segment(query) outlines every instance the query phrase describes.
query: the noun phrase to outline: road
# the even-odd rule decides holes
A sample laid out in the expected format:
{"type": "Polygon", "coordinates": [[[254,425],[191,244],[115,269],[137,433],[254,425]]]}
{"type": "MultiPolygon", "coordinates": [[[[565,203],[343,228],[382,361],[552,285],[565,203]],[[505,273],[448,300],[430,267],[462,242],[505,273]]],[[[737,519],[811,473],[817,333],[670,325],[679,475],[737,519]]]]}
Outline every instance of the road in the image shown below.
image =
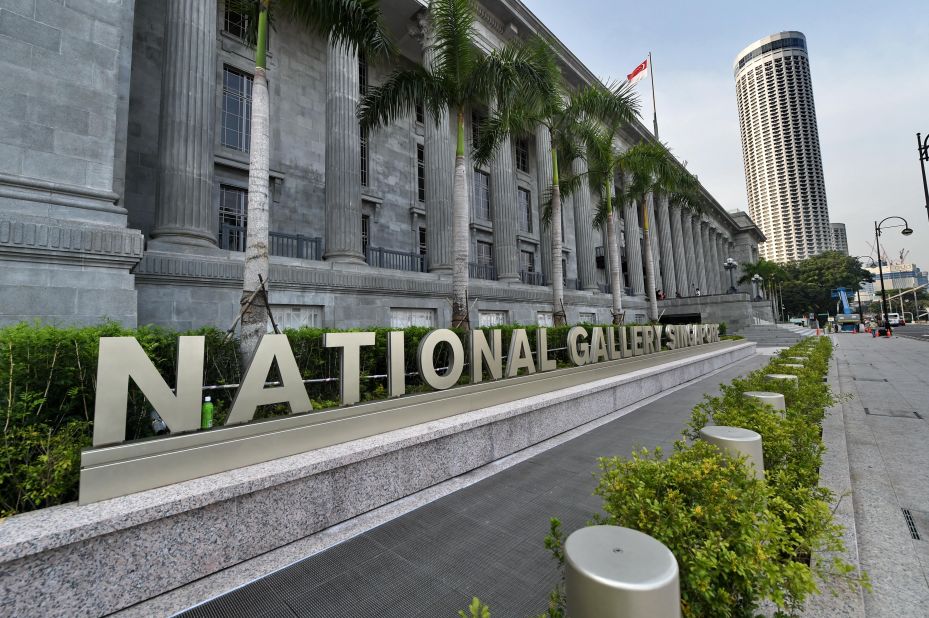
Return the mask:
{"type": "Polygon", "coordinates": [[[901,337],[923,341],[929,343],[929,325],[923,324],[907,324],[906,326],[894,328],[894,334],[901,337]]]}

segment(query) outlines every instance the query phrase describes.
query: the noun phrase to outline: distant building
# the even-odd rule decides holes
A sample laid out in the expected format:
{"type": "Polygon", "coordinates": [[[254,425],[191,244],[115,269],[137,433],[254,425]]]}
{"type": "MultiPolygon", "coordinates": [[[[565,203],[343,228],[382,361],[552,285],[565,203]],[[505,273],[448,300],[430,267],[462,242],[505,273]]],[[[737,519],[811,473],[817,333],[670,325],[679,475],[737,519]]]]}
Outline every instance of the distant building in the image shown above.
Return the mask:
{"type": "Polygon", "coordinates": [[[761,229],[767,239],[760,247],[762,257],[779,263],[802,259],[833,249],[833,237],[829,221],[812,87],[805,36],[800,32],[788,31],[771,35],[754,42],[738,54],[734,67],[749,211],[751,218],[761,229]]]}
{"type": "MultiPolygon", "coordinates": [[[[911,262],[901,264],[883,264],[883,274],[884,288],[889,292],[906,290],[923,285],[929,284],[929,274],[911,262]]],[[[861,284],[861,301],[870,301],[876,298],[876,293],[881,290],[880,276],[878,266],[865,268],[874,275],[874,283],[861,284]]]]}
{"type": "Polygon", "coordinates": [[[833,250],[843,253],[845,255],[849,255],[846,228],[845,223],[836,223],[834,222],[830,224],[832,230],[833,246],[833,250]]]}

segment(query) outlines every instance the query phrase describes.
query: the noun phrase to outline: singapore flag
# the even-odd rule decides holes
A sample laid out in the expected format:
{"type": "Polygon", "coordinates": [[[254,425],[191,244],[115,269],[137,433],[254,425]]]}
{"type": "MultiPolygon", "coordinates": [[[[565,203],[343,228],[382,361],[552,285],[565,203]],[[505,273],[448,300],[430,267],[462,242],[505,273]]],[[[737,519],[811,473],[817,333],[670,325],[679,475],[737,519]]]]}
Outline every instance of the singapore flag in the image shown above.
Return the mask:
{"type": "Polygon", "coordinates": [[[631,73],[627,75],[627,79],[630,85],[634,85],[643,79],[648,76],[648,59],[646,59],[634,69],[631,73]]]}

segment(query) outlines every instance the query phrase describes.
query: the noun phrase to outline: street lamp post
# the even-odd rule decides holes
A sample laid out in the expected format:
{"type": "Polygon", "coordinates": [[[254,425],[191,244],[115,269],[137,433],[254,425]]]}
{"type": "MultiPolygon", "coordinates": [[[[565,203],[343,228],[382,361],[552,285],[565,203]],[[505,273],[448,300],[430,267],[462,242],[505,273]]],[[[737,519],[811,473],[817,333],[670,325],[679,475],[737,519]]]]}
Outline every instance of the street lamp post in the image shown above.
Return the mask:
{"type": "Polygon", "coordinates": [[[762,300],[761,293],[760,295],[761,290],[760,286],[762,279],[762,277],[756,273],[756,274],[751,277],[751,281],[753,286],[753,300],[758,301],[762,300]]]}
{"type": "Polygon", "coordinates": [[[728,271],[730,279],[730,287],[727,293],[732,294],[737,292],[734,282],[734,271],[737,266],[735,260],[729,257],[725,259],[724,268],[728,271]]]}
{"type": "MultiPolygon", "coordinates": [[[[860,281],[856,290],[856,297],[858,305],[859,311],[859,316],[861,324],[864,324],[862,305],[860,298],[860,281]]],[[[871,259],[869,256],[855,256],[854,259],[859,260],[863,258],[871,259]]],[[[873,259],[872,261],[872,268],[873,266],[873,259]]]]}
{"type": "Polygon", "coordinates": [[[923,185],[926,203],[927,215],[929,217],[929,184],[927,184],[926,162],[929,162],[929,135],[926,136],[925,140],[922,138],[921,133],[917,133],[918,154],[920,159],[923,185]]]}
{"type": "Polygon", "coordinates": [[[905,236],[911,235],[913,232],[904,218],[896,216],[889,216],[879,222],[875,222],[875,233],[876,247],[881,286],[881,304],[883,316],[882,322],[892,335],[892,333],[887,316],[888,314],[886,294],[884,283],[880,244],[879,240],[883,223],[890,219],[898,219],[903,221],[903,225],[886,226],[890,228],[902,227],[901,233],[905,236]]]}

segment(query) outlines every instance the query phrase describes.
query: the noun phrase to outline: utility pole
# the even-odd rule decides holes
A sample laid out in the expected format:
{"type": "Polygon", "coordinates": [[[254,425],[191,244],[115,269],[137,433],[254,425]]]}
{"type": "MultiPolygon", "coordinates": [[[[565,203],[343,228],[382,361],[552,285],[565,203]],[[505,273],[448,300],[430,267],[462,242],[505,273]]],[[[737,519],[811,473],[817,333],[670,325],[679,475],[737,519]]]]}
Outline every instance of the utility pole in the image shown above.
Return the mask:
{"type": "Polygon", "coordinates": [[[917,133],[918,152],[921,165],[922,178],[926,204],[927,216],[929,216],[929,184],[927,184],[926,162],[929,162],[929,134],[924,141],[922,138],[921,133],[917,133]]]}

